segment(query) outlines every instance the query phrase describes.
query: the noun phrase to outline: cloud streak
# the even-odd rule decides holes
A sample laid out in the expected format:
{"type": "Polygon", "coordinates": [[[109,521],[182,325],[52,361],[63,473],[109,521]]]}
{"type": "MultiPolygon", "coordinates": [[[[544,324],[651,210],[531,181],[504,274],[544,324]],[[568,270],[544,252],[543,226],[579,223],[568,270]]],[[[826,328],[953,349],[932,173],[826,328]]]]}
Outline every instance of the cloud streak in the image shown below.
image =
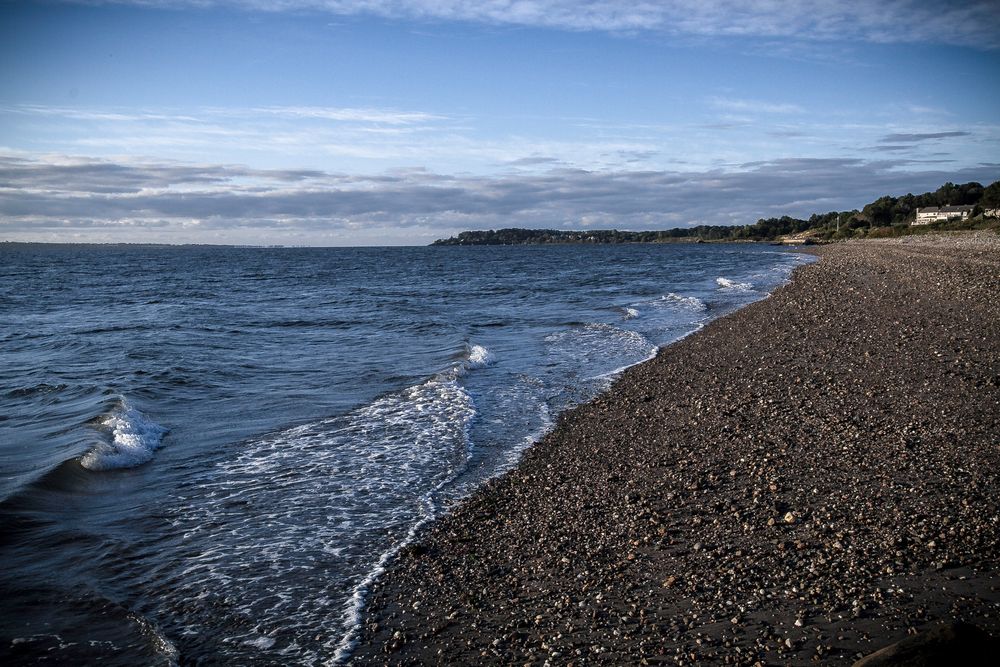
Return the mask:
{"type": "Polygon", "coordinates": [[[116,240],[149,240],[152,230],[171,230],[176,240],[203,242],[211,232],[225,231],[229,239],[240,242],[239,230],[253,230],[253,237],[279,242],[291,234],[302,243],[322,243],[322,234],[337,233],[345,244],[363,237],[363,229],[388,228],[396,236],[383,236],[382,242],[413,242],[466,229],[512,226],[579,228],[585,226],[652,229],[699,224],[736,224],[774,215],[796,215],[861,205],[881,194],[930,190],[949,180],[994,180],[997,170],[986,167],[953,172],[914,170],[915,163],[903,160],[865,161],[857,159],[786,159],[749,163],[728,170],[682,171],[598,171],[556,168],[542,173],[514,173],[497,176],[455,176],[417,169],[367,176],[299,170],[260,170],[228,165],[186,165],[170,163],[134,163],[78,158],[44,158],[0,157],[0,236],[22,239],[41,238],[50,231],[84,233],[96,230],[113,233],[116,240]]]}
{"type": "Polygon", "coordinates": [[[719,97],[709,98],[709,103],[716,108],[728,111],[773,114],[795,114],[804,113],[804,109],[799,105],[787,103],[778,103],[755,100],[735,99],[719,97]]]}
{"type": "MultiPolygon", "coordinates": [[[[260,107],[247,110],[252,113],[275,116],[283,118],[323,120],[339,122],[370,124],[405,125],[412,125],[445,120],[445,116],[421,112],[409,112],[379,109],[363,108],[294,107],[284,106],[280,107],[260,107]]],[[[218,110],[219,113],[225,113],[225,110],[218,110]]]]}
{"type": "Polygon", "coordinates": [[[121,0],[121,3],[172,7],[228,6],[268,12],[310,10],[345,16],[371,15],[393,19],[472,22],[490,25],[535,27],[579,31],[636,32],[657,32],[676,36],[782,38],[865,41],[883,43],[941,43],[966,45],[978,48],[1000,47],[1000,14],[996,0],[970,0],[942,3],[931,0],[842,0],[836,3],[825,0],[674,0],[658,2],[636,2],[628,0],[121,0]]]}
{"type": "Polygon", "coordinates": [[[106,122],[143,122],[204,123],[208,119],[248,118],[265,116],[284,119],[328,121],[339,124],[360,125],[415,125],[448,120],[447,116],[419,111],[405,111],[390,109],[368,108],[300,106],[276,106],[241,108],[223,107],[211,107],[203,109],[200,114],[180,113],[131,109],[125,110],[87,109],[68,107],[21,104],[23,105],[0,106],[0,113],[20,115],[58,117],[76,120],[106,122]]]}
{"type": "Polygon", "coordinates": [[[933,140],[945,138],[950,138],[970,136],[971,132],[961,131],[943,131],[945,132],[922,133],[900,133],[890,134],[879,140],[883,143],[896,143],[915,142],[933,140]]]}

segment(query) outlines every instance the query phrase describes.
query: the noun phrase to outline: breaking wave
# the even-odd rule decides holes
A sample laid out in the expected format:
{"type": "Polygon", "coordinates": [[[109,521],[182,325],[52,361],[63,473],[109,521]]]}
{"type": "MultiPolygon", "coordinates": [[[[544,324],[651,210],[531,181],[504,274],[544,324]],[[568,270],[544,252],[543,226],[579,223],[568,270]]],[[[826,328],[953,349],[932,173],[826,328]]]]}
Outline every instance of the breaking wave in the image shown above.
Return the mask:
{"type": "Polygon", "coordinates": [[[707,304],[696,296],[685,296],[671,292],[661,297],[661,301],[668,302],[686,308],[693,311],[704,311],[708,309],[707,304]]]}
{"type": "Polygon", "coordinates": [[[465,364],[466,368],[471,369],[481,368],[490,365],[494,359],[492,353],[486,348],[480,345],[473,344],[469,346],[466,363],[465,364]]]}
{"type": "MultiPolygon", "coordinates": [[[[316,664],[325,659],[337,665],[347,660],[357,642],[361,616],[371,587],[399,551],[411,543],[422,527],[439,515],[439,494],[467,469],[472,447],[469,431],[478,412],[471,394],[461,385],[464,372],[490,364],[493,357],[486,347],[469,344],[464,360],[422,383],[380,397],[345,414],[296,427],[245,442],[236,457],[223,461],[196,481],[193,495],[202,501],[182,508],[173,519],[175,528],[200,554],[187,562],[179,597],[194,596],[222,580],[233,599],[244,600],[233,612],[235,616],[252,615],[256,624],[227,641],[291,663],[316,664]],[[333,565],[348,576],[338,583],[318,561],[333,565]]],[[[205,632],[226,619],[189,611],[186,632],[205,632]]]]}
{"type": "Polygon", "coordinates": [[[719,277],[715,280],[720,289],[739,291],[749,291],[753,289],[753,284],[749,282],[739,282],[723,277],[719,277]]]}
{"type": "Polygon", "coordinates": [[[100,422],[101,431],[105,431],[107,440],[98,444],[81,458],[80,464],[89,470],[98,471],[134,467],[144,464],[153,458],[156,449],[160,447],[162,440],[168,429],[152,420],[122,398],[117,408],[100,422]]]}

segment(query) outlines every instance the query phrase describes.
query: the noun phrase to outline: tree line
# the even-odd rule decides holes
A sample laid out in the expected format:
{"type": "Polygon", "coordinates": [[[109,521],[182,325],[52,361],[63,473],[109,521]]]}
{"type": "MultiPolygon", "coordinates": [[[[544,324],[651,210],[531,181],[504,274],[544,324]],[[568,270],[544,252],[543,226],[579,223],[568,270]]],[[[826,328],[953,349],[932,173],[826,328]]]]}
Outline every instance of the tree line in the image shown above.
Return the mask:
{"type": "Polygon", "coordinates": [[[805,233],[814,238],[824,240],[866,236],[890,236],[906,234],[918,208],[963,205],[974,205],[972,220],[965,225],[994,224],[980,219],[984,210],[1000,209],[1000,180],[986,187],[976,182],[962,184],[946,183],[935,191],[917,195],[907,194],[900,197],[883,196],[859,209],[814,214],[805,220],[787,216],[763,218],[749,225],[706,225],[657,231],[638,231],[602,230],[574,231],[514,228],[479,231],[466,231],[450,238],[436,241],[431,245],[502,245],[588,243],[598,244],[709,241],[773,241],[783,236],[805,233]]]}

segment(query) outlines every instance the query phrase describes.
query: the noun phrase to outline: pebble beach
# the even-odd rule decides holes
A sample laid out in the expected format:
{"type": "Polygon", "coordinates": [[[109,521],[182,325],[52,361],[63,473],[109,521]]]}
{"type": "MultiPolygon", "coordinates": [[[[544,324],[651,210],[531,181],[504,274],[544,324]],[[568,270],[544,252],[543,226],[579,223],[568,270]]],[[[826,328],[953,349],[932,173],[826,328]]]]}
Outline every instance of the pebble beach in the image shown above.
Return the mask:
{"type": "Polygon", "coordinates": [[[431,525],[395,559],[371,590],[352,664],[486,664],[509,665],[673,664],[850,665],[867,654],[943,622],[966,621],[996,636],[1000,625],[1000,238],[981,233],[845,243],[811,249],[821,260],[797,269],[792,280],[767,298],[711,323],[699,332],[661,350],[654,359],[628,369],[599,397],[563,414],[552,431],[526,452],[515,470],[490,481],[431,525]]]}

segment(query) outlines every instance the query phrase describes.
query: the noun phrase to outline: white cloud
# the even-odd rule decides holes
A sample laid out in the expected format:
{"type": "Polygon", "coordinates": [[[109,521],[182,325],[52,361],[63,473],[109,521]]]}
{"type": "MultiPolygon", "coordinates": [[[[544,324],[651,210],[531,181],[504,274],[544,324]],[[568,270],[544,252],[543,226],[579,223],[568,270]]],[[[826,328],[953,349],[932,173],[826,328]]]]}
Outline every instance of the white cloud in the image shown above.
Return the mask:
{"type": "Polygon", "coordinates": [[[173,114],[133,109],[125,110],[92,109],[25,104],[0,106],[0,113],[29,116],[58,117],[76,120],[117,123],[128,122],[187,122],[194,123],[199,122],[198,118],[189,115],[173,114]]]}
{"type": "Polygon", "coordinates": [[[409,112],[379,109],[310,107],[279,106],[281,107],[261,107],[249,109],[250,113],[270,115],[287,118],[312,119],[367,124],[410,125],[446,120],[445,116],[421,112],[409,112]]]}
{"type": "Polygon", "coordinates": [[[720,97],[711,97],[708,102],[715,108],[731,111],[741,112],[775,114],[799,114],[805,111],[801,106],[789,103],[778,103],[755,100],[736,99],[720,97]]]}
{"type": "Polygon", "coordinates": [[[202,124],[211,119],[236,117],[245,118],[257,116],[269,116],[278,118],[320,120],[347,124],[370,125],[412,125],[447,120],[446,116],[424,112],[369,108],[298,106],[276,106],[243,108],[223,107],[206,107],[197,114],[136,109],[121,110],[109,109],[96,109],[22,104],[16,105],[0,106],[0,113],[25,115],[61,117],[78,120],[106,122],[166,122],[202,124]]]}

